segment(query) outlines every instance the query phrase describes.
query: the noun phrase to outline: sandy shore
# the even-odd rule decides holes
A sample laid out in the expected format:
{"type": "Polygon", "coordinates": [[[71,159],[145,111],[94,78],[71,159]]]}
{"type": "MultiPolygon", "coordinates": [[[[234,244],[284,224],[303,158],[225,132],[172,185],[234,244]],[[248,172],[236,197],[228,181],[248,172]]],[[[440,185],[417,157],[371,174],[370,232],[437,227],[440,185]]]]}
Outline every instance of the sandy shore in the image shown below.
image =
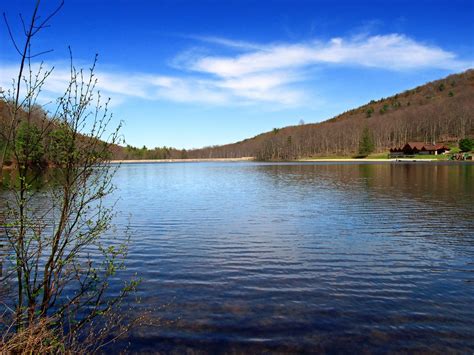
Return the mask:
{"type": "Polygon", "coordinates": [[[252,157],[244,157],[240,158],[220,158],[198,159],[155,159],[133,160],[112,160],[111,163],[131,164],[136,163],[159,163],[182,162],[229,162],[246,161],[250,161],[255,159],[252,157]]]}
{"type": "MultiPolygon", "coordinates": [[[[296,161],[303,162],[394,162],[397,160],[395,159],[375,159],[365,158],[361,159],[349,158],[333,158],[335,159],[329,158],[303,158],[296,161]]],[[[413,159],[406,159],[406,161],[413,161],[413,159]]],[[[433,161],[427,159],[422,161],[433,161]]],[[[403,159],[398,159],[401,160],[403,159]]]]}
{"type": "MultiPolygon", "coordinates": [[[[469,163],[467,162],[473,163],[474,161],[456,161],[448,160],[426,159],[407,158],[389,159],[381,159],[367,158],[363,159],[347,158],[305,158],[289,162],[335,162],[333,163],[342,162],[357,162],[361,163],[365,162],[384,163],[409,162],[432,162],[469,163]]],[[[173,159],[131,160],[112,160],[111,163],[129,164],[148,163],[172,163],[195,162],[233,162],[254,161],[254,157],[244,157],[240,158],[220,158],[198,159],[173,159]]]]}

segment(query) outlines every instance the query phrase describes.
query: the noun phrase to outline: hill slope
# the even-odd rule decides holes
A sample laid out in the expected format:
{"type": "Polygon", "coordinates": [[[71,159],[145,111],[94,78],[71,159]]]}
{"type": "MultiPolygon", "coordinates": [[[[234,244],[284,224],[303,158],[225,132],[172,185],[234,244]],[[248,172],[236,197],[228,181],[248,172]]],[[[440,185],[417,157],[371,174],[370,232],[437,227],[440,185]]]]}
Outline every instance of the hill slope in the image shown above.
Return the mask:
{"type": "Polygon", "coordinates": [[[466,136],[474,136],[474,69],[462,73],[451,75],[390,97],[381,99],[343,113],[331,119],[320,123],[291,126],[271,131],[236,143],[187,151],[188,158],[232,158],[252,156],[265,160],[293,159],[299,157],[306,157],[322,155],[352,155],[357,152],[360,138],[364,128],[368,127],[374,138],[376,151],[385,151],[391,147],[401,145],[408,141],[441,142],[454,142],[466,136]]]}
{"type": "MultiPolygon", "coordinates": [[[[150,150],[145,148],[125,147],[114,145],[110,147],[114,159],[158,159],[207,158],[236,158],[252,156],[262,160],[289,160],[301,157],[328,155],[351,156],[357,152],[362,131],[367,127],[373,136],[376,151],[387,151],[390,147],[402,145],[409,141],[440,142],[455,142],[464,137],[474,137],[474,69],[462,73],[451,75],[390,97],[371,102],[358,108],[348,111],[321,123],[307,124],[276,129],[236,143],[186,151],[167,147],[157,148],[150,150]]],[[[3,145],[7,128],[8,116],[6,103],[0,100],[0,149],[3,145]]],[[[39,109],[37,126],[41,126],[48,120],[43,112],[39,109]]]]}

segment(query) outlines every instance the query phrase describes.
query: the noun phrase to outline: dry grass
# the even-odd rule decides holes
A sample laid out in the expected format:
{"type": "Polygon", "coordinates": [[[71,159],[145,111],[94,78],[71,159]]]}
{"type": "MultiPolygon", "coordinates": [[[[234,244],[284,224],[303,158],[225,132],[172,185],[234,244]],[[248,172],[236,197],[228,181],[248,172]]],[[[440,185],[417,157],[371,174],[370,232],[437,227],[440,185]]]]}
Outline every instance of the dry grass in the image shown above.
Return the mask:
{"type": "Polygon", "coordinates": [[[64,328],[51,318],[41,318],[19,332],[13,323],[9,326],[5,326],[5,319],[0,317],[0,328],[4,334],[0,336],[0,354],[84,354],[101,353],[106,351],[107,347],[113,343],[120,340],[126,339],[131,329],[143,326],[159,326],[161,321],[152,317],[150,311],[146,311],[134,318],[125,319],[123,313],[118,311],[111,312],[104,317],[100,325],[93,322],[88,323],[88,327],[79,333],[74,332],[64,333],[64,328]]]}
{"type": "Polygon", "coordinates": [[[0,354],[30,354],[61,353],[65,353],[63,338],[55,334],[50,326],[51,320],[47,319],[39,321],[36,323],[19,332],[14,332],[11,328],[7,330],[0,340],[0,354]]]}

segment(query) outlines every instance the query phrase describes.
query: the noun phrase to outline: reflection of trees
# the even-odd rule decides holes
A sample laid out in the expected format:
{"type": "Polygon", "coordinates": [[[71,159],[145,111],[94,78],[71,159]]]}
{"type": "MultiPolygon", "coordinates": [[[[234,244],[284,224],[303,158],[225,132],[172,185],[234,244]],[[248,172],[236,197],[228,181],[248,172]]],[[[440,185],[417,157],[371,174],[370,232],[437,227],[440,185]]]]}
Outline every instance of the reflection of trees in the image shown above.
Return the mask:
{"type": "Polygon", "coordinates": [[[406,164],[402,163],[392,164],[351,164],[335,164],[331,163],[325,164],[314,164],[277,164],[259,165],[258,170],[276,183],[283,179],[290,183],[307,184],[312,184],[316,181],[321,184],[349,191],[359,189],[364,186],[380,197],[389,196],[394,198],[425,199],[427,203],[431,200],[450,199],[457,199],[456,194],[470,199],[473,193],[474,187],[472,183],[473,179],[473,166],[466,164],[406,164]]]}
{"type": "Polygon", "coordinates": [[[347,232],[352,233],[367,233],[372,236],[383,235],[384,238],[401,237],[400,243],[409,241],[405,237],[422,238],[424,243],[434,243],[452,250],[451,245],[472,245],[474,241],[472,231],[472,204],[473,190],[472,177],[474,166],[465,165],[431,164],[277,164],[273,165],[260,165],[256,168],[267,183],[273,185],[273,190],[285,195],[292,194],[297,196],[291,198],[281,197],[284,201],[288,200],[291,205],[288,209],[289,213],[294,213],[301,228],[307,229],[309,234],[319,229],[323,234],[347,232]]]}
{"type": "Polygon", "coordinates": [[[402,211],[406,202],[415,203],[426,208],[426,213],[433,213],[441,219],[450,210],[466,217],[470,212],[468,207],[474,194],[473,177],[473,166],[468,165],[432,164],[275,164],[273,165],[259,165],[257,169],[264,176],[277,188],[289,184],[296,187],[296,191],[301,190],[303,195],[315,193],[316,189],[325,189],[327,193],[336,192],[339,198],[351,199],[356,199],[369,193],[371,203],[397,211],[402,211]]]}

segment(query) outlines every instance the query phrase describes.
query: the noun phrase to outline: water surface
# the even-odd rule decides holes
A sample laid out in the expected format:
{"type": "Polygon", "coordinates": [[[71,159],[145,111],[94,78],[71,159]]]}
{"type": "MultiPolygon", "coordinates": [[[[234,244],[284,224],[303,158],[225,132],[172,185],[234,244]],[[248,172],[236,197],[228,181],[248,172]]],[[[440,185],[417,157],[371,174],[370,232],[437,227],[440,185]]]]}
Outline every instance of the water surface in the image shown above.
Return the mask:
{"type": "Polygon", "coordinates": [[[113,345],[107,350],[117,351],[130,342],[129,350],[136,352],[190,353],[335,352],[361,352],[472,353],[474,349],[474,164],[422,163],[291,163],[272,164],[243,162],[221,163],[122,164],[115,177],[117,189],[109,201],[117,201],[117,231],[105,238],[121,237],[128,226],[132,233],[132,241],[128,262],[128,270],[120,275],[121,281],[136,273],[143,279],[138,293],[141,303],[130,302],[132,316],[148,311],[156,325],[136,328],[128,339],[113,345]]]}
{"type": "Polygon", "coordinates": [[[275,351],[371,351],[473,352],[474,343],[474,166],[441,164],[343,164],[173,163],[123,165],[116,176],[118,208],[122,213],[117,223],[125,226],[129,211],[133,242],[129,260],[129,273],[137,272],[144,279],[140,289],[141,305],[132,305],[135,312],[151,307],[153,316],[161,319],[161,326],[137,328],[130,339],[131,350],[248,352],[275,351]]]}

